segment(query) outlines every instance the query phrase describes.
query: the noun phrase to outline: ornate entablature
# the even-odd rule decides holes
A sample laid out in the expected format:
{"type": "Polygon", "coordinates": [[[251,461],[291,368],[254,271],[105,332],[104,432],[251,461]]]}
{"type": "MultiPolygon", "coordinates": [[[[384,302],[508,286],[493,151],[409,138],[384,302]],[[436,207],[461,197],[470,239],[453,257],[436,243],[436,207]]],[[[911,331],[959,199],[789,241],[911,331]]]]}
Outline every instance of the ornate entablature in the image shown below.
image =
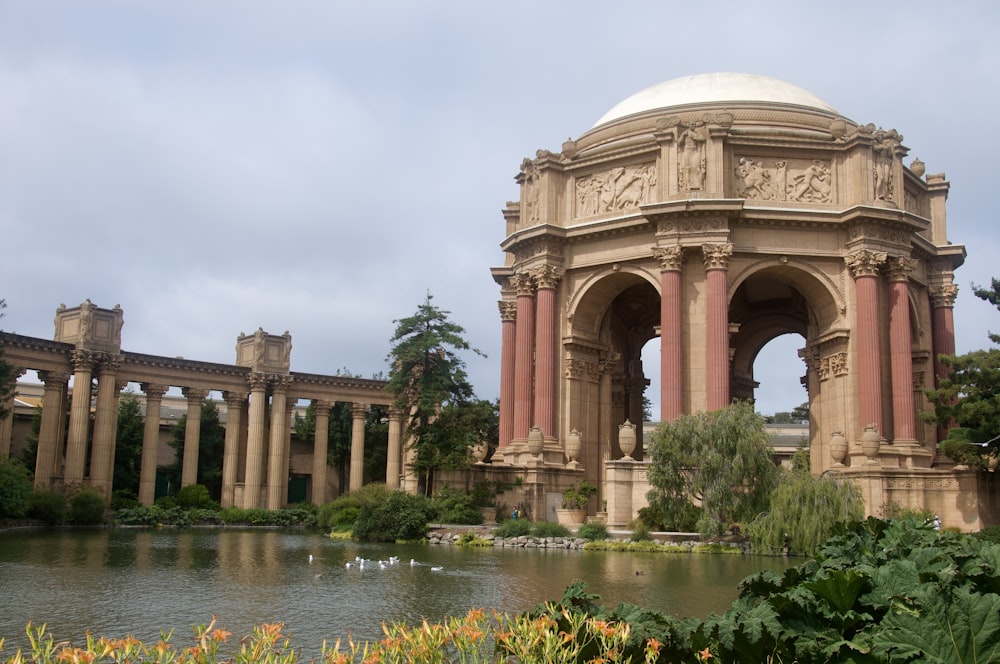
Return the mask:
{"type": "Polygon", "coordinates": [[[751,200],[808,203],[830,203],[834,202],[833,191],[833,179],[830,161],[825,159],[797,159],[785,158],[775,159],[750,156],[739,156],[736,161],[734,190],[737,196],[751,200]]]}
{"type": "Polygon", "coordinates": [[[619,166],[603,171],[577,177],[575,181],[575,218],[582,218],[624,210],[637,208],[641,204],[653,202],[657,181],[657,171],[655,162],[633,165],[619,166]]]}

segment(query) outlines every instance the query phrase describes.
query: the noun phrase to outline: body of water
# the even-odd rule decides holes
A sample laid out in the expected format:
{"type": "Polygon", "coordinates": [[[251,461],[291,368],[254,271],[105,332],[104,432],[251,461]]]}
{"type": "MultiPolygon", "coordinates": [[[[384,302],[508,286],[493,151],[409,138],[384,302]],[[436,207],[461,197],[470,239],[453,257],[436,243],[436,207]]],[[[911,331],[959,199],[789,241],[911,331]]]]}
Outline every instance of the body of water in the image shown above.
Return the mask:
{"type": "Polygon", "coordinates": [[[294,647],[318,656],[321,644],[352,633],[355,639],[379,639],[382,621],[417,623],[424,617],[435,622],[447,615],[463,615],[471,608],[496,609],[513,613],[559,597],[574,580],[582,579],[609,605],[626,602],[678,616],[702,617],[725,610],[735,597],[738,581],[762,569],[782,570],[790,564],[786,559],[749,556],[626,553],[536,549],[481,548],[416,544],[366,544],[333,540],[320,534],[295,531],[192,528],[184,529],[113,529],[0,532],[0,636],[8,639],[4,653],[23,643],[26,622],[45,623],[56,639],[82,642],[88,628],[96,636],[120,637],[129,634],[154,643],[162,630],[174,630],[174,644],[189,645],[193,627],[218,616],[218,625],[241,637],[261,623],[283,622],[294,647]],[[400,562],[381,569],[377,561],[397,557],[400,562]],[[363,568],[350,564],[358,557],[374,561],[363,568]]]}

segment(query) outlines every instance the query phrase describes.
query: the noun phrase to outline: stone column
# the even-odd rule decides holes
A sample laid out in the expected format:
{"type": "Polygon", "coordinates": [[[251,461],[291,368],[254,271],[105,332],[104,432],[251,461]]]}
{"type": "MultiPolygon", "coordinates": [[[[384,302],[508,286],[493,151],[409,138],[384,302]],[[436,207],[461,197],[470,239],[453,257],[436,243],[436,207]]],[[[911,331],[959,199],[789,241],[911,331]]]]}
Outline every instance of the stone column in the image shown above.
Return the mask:
{"type": "Polygon", "coordinates": [[[187,387],[183,387],[182,392],[187,399],[186,425],[182,461],[181,487],[197,484],[198,465],[202,403],[207,396],[208,390],[187,387]]]}
{"type": "Polygon", "coordinates": [[[315,419],[315,429],[312,474],[312,504],[321,505],[327,501],[326,494],[328,459],[328,447],[329,419],[332,402],[314,399],[313,404],[315,419]]]}
{"type": "Polygon", "coordinates": [[[91,487],[104,495],[106,501],[110,500],[111,492],[113,456],[116,435],[118,386],[116,382],[116,372],[120,365],[120,357],[104,355],[98,370],[98,388],[89,474],[91,487]]]}
{"type": "Polygon", "coordinates": [[[351,405],[352,423],[352,437],[350,463],[349,491],[355,491],[363,485],[363,479],[364,470],[363,465],[365,442],[365,418],[369,405],[362,403],[355,403],[351,405]]]}
{"type": "Polygon", "coordinates": [[[289,381],[287,377],[279,377],[273,382],[272,389],[270,432],[268,455],[267,498],[267,510],[279,510],[284,504],[286,495],[281,493],[287,479],[288,467],[288,451],[285,447],[285,430],[288,426],[286,418],[287,389],[289,381]]]}
{"type": "MultiPolygon", "coordinates": [[[[933,383],[934,387],[939,387],[940,383],[948,374],[948,369],[939,359],[941,355],[951,356],[955,354],[955,332],[953,316],[954,303],[958,293],[958,287],[951,283],[946,283],[941,285],[929,288],[932,313],[932,345],[934,357],[933,363],[934,379],[933,383]]],[[[939,426],[937,430],[938,441],[943,440],[947,437],[947,429],[954,425],[939,426]]]]}
{"type": "Polygon", "coordinates": [[[90,414],[92,373],[95,362],[95,356],[89,351],[77,349],[73,351],[71,358],[74,371],[72,396],[64,475],[64,483],[82,485],[87,452],[90,414]]]}
{"type": "Polygon", "coordinates": [[[882,394],[880,359],[880,322],[878,302],[878,275],[880,266],[886,262],[887,253],[860,250],[844,258],[855,282],[856,300],[856,318],[855,331],[857,336],[855,345],[858,359],[858,403],[859,425],[863,428],[871,424],[877,425],[879,432],[883,431],[881,406],[882,394]]]}
{"type": "Polygon", "coordinates": [[[222,394],[227,405],[222,474],[222,486],[220,503],[223,508],[232,507],[235,503],[234,495],[237,478],[239,445],[243,427],[242,416],[243,408],[248,396],[248,392],[233,392],[227,391],[222,394]]]}
{"type": "Polygon", "coordinates": [[[260,494],[263,472],[263,462],[266,426],[267,389],[268,379],[266,374],[254,372],[248,376],[248,382],[250,386],[246,464],[244,488],[244,509],[252,509],[261,507],[260,494]]]}
{"type": "Polygon", "coordinates": [[[12,441],[13,425],[16,385],[17,380],[25,371],[19,369],[13,377],[15,385],[13,385],[9,395],[4,399],[3,407],[7,409],[7,416],[0,419],[0,459],[9,458],[12,441]]]}
{"type": "Polygon", "coordinates": [[[57,473],[57,459],[61,459],[59,444],[64,426],[65,416],[65,396],[69,373],[50,371],[39,371],[38,375],[44,384],[42,403],[42,413],[37,448],[34,485],[36,489],[46,489],[50,486],[53,475],[57,473]]]}
{"type": "Polygon", "coordinates": [[[660,262],[661,272],[661,299],[660,322],[661,354],[660,376],[661,384],[661,422],[671,422],[683,414],[683,333],[682,318],[683,287],[682,280],[683,248],[677,245],[663,248],[657,247],[653,249],[653,255],[660,262]]]}
{"type": "Polygon", "coordinates": [[[516,342],[516,303],[511,301],[499,301],[499,307],[502,324],[499,409],[499,437],[498,446],[500,451],[509,446],[514,434],[514,409],[515,389],[514,385],[516,342]]]}
{"type": "Polygon", "coordinates": [[[534,317],[535,311],[532,279],[526,274],[515,274],[511,279],[512,284],[516,289],[517,294],[516,307],[516,333],[513,415],[514,422],[513,439],[523,446],[527,440],[532,418],[532,401],[534,338],[534,317]]]}
{"type": "Polygon", "coordinates": [[[283,426],[284,438],[283,444],[284,456],[284,471],[282,475],[281,504],[282,507],[287,506],[288,502],[288,494],[289,484],[292,467],[291,443],[293,419],[293,412],[294,408],[297,404],[297,399],[287,398],[285,406],[284,427],[283,426]]]}
{"type": "Polygon", "coordinates": [[[707,244],[702,246],[706,275],[706,298],[707,302],[706,321],[706,383],[707,393],[706,406],[709,411],[721,409],[729,404],[729,376],[730,370],[729,349],[728,302],[728,266],[733,246],[729,244],[707,244]]]}
{"type": "Polygon", "coordinates": [[[556,356],[556,287],[562,276],[562,270],[553,266],[544,266],[533,272],[534,279],[537,284],[536,307],[534,423],[541,428],[544,437],[554,439],[556,435],[555,418],[556,356]]]}
{"type": "Polygon", "coordinates": [[[915,266],[915,261],[907,257],[894,257],[888,260],[887,268],[890,284],[890,351],[893,415],[893,439],[896,444],[904,444],[916,445],[916,418],[913,390],[912,345],[910,321],[909,278],[915,266]]]}
{"type": "Polygon", "coordinates": [[[402,411],[393,405],[389,409],[386,484],[389,489],[399,489],[401,471],[402,445],[402,411]]]}
{"type": "Polygon", "coordinates": [[[155,487],[159,444],[160,420],[162,397],[168,389],[168,385],[143,383],[139,386],[145,394],[145,410],[144,431],[141,458],[139,490],[138,498],[140,503],[148,506],[153,505],[155,498],[155,487]]]}

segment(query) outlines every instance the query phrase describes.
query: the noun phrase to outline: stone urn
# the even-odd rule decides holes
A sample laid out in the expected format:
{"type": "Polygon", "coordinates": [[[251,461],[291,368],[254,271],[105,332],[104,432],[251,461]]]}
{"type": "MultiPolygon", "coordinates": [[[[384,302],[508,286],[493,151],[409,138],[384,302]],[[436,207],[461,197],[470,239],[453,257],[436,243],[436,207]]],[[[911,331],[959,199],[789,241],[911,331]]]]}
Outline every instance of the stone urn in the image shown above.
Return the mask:
{"type": "Polygon", "coordinates": [[[876,425],[873,423],[865,427],[861,437],[861,442],[862,450],[867,459],[867,464],[877,464],[880,444],[880,435],[876,425]]]}
{"type": "Polygon", "coordinates": [[[568,461],[568,465],[575,467],[582,449],[581,433],[573,428],[567,437],[565,444],[565,455],[568,461]]]}
{"type": "Polygon", "coordinates": [[[623,454],[623,460],[634,460],[631,455],[636,446],[636,434],[635,430],[636,426],[627,419],[624,423],[619,426],[619,445],[623,454]]]}
{"type": "Polygon", "coordinates": [[[527,448],[529,453],[534,457],[539,457],[542,453],[544,446],[544,438],[541,428],[537,426],[532,426],[527,439],[527,448]]]}
{"type": "Polygon", "coordinates": [[[911,163],[910,168],[911,172],[918,178],[922,178],[926,172],[926,168],[924,163],[918,157],[911,163]]]}
{"type": "Polygon", "coordinates": [[[835,431],[832,435],[829,442],[829,448],[830,454],[835,466],[844,466],[844,461],[847,455],[848,445],[846,437],[839,431],[835,431]]]}
{"type": "Polygon", "coordinates": [[[477,464],[483,464],[485,458],[488,451],[488,446],[483,443],[478,443],[470,447],[472,454],[476,461],[474,462],[477,464]]]}

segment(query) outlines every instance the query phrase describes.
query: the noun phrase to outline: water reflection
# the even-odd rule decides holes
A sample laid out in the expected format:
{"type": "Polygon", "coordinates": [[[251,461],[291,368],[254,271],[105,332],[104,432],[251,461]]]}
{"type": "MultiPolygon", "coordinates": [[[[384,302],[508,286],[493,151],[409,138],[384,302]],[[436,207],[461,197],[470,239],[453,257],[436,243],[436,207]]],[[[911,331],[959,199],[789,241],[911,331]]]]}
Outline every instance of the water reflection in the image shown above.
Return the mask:
{"type": "Polygon", "coordinates": [[[704,616],[724,609],[735,596],[736,583],[759,569],[784,569],[786,560],[756,557],[637,554],[557,550],[472,548],[422,545],[381,545],[334,541],[322,536],[299,532],[193,528],[181,530],[114,529],[0,533],[0,585],[6,605],[0,616],[0,637],[8,637],[8,648],[23,644],[23,628],[27,621],[46,622],[57,639],[82,640],[87,628],[100,635],[119,636],[131,633],[143,640],[156,640],[161,629],[175,629],[175,643],[188,644],[192,625],[207,623],[216,614],[222,626],[241,636],[262,622],[284,622],[294,644],[309,655],[318,654],[322,641],[351,634],[364,639],[379,638],[382,620],[416,622],[425,617],[433,621],[482,606],[516,613],[558,596],[576,579],[582,579],[609,604],[627,602],[679,616],[704,616]],[[377,563],[362,569],[344,566],[359,556],[376,561],[396,555],[402,563],[379,570],[377,563]]]}

